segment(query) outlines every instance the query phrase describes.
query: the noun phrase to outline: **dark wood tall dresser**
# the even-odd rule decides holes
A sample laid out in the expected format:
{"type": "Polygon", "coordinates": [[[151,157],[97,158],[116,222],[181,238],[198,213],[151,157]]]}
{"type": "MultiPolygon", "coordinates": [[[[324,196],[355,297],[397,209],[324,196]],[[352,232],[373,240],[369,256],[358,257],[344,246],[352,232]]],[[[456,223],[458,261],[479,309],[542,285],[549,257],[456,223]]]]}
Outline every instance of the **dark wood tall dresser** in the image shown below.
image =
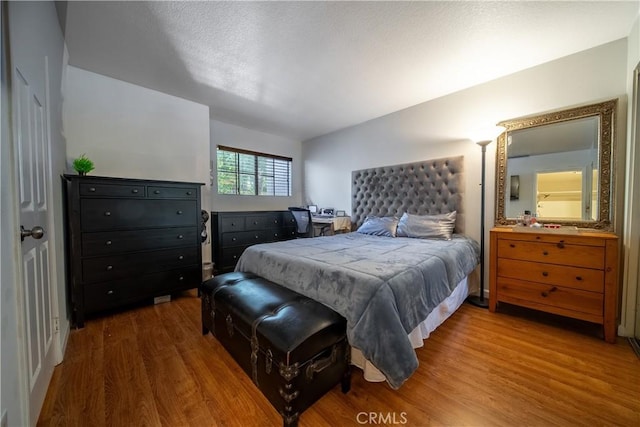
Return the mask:
{"type": "Polygon", "coordinates": [[[212,245],[214,268],[215,275],[233,271],[240,256],[245,249],[251,245],[291,239],[296,237],[295,221],[289,211],[244,211],[240,212],[212,212],[212,245]]]}
{"type": "Polygon", "coordinates": [[[126,305],[130,303],[197,287],[201,284],[202,265],[201,230],[201,183],[163,181],[70,175],[64,175],[66,199],[67,233],[66,247],[69,291],[75,326],[83,328],[86,315],[126,305]]]}

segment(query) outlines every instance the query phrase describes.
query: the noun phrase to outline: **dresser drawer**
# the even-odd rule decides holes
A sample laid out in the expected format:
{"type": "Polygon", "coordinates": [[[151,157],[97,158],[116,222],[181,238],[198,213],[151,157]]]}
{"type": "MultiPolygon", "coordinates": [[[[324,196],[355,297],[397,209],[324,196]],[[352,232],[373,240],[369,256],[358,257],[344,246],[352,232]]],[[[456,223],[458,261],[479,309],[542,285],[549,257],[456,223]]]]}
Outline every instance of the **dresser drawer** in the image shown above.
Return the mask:
{"type": "Polygon", "coordinates": [[[220,222],[221,228],[220,232],[223,233],[229,232],[244,231],[245,229],[245,216],[224,216],[220,222]]]}
{"type": "Polygon", "coordinates": [[[107,281],[132,276],[137,276],[145,274],[196,265],[200,265],[200,259],[198,259],[198,247],[188,247],[164,250],[112,256],[107,256],[92,258],[85,258],[82,262],[82,278],[84,282],[90,282],[107,281]]]}
{"type": "Polygon", "coordinates": [[[200,211],[195,202],[176,200],[146,200],[142,199],[136,200],[108,199],[82,199],[81,204],[81,231],[95,231],[149,227],[188,226],[198,222],[200,211]]]}
{"type": "Polygon", "coordinates": [[[144,185],[120,185],[96,183],[81,183],[79,186],[79,190],[80,196],[91,197],[122,197],[141,198],[145,196],[145,189],[144,185]]]}
{"type": "Polygon", "coordinates": [[[144,275],[138,277],[91,284],[84,287],[84,304],[86,312],[96,312],[117,307],[121,305],[179,291],[198,287],[201,281],[201,270],[197,267],[185,268],[144,275]]]}
{"type": "Polygon", "coordinates": [[[604,298],[602,293],[590,292],[564,287],[517,280],[499,277],[497,280],[498,297],[500,301],[510,302],[516,304],[528,306],[527,302],[548,306],[555,307],[574,312],[579,312],[594,316],[602,316],[604,298]]]}
{"type": "Polygon", "coordinates": [[[563,266],[559,265],[521,261],[512,259],[498,258],[498,276],[567,287],[576,289],[602,293],[604,284],[604,271],[584,268],[563,266]]]}
{"type": "Polygon", "coordinates": [[[526,261],[582,267],[597,269],[603,269],[605,261],[605,251],[604,247],[567,244],[561,242],[557,243],[548,243],[528,241],[500,239],[498,242],[498,257],[521,260],[526,261]]]}
{"type": "Polygon", "coordinates": [[[147,197],[152,198],[161,198],[184,199],[188,199],[195,200],[197,196],[197,190],[193,188],[185,187],[184,188],[178,187],[173,187],[157,186],[151,185],[147,187],[147,197]]]}
{"type": "Polygon", "coordinates": [[[219,264],[214,267],[218,270],[226,269],[224,270],[233,270],[240,257],[244,251],[248,246],[244,245],[242,246],[228,247],[222,248],[219,264]]]}
{"type": "Polygon", "coordinates": [[[202,281],[202,269],[198,266],[196,267],[184,268],[176,270],[172,270],[161,273],[161,278],[154,280],[150,283],[151,292],[156,296],[193,288],[198,287],[202,281]]]}
{"type": "Polygon", "coordinates": [[[117,307],[124,304],[144,299],[149,296],[150,289],[149,282],[144,280],[122,279],[103,283],[99,283],[88,285],[84,287],[84,312],[91,313],[117,307]]]}
{"type": "Polygon", "coordinates": [[[223,247],[229,246],[233,246],[248,245],[265,242],[267,239],[267,233],[263,230],[258,230],[254,231],[248,231],[232,233],[224,233],[222,236],[222,243],[223,247]]]}
{"type": "Polygon", "coordinates": [[[269,213],[257,215],[250,215],[245,218],[245,230],[258,230],[278,228],[282,227],[282,216],[276,212],[272,212],[274,213],[269,213]]]}
{"type": "Polygon", "coordinates": [[[194,227],[178,227],[176,228],[144,229],[127,231],[97,232],[82,233],[82,254],[85,256],[91,256],[113,254],[136,251],[153,250],[159,248],[167,248],[187,246],[194,246],[200,243],[200,234],[198,229],[194,227]]]}

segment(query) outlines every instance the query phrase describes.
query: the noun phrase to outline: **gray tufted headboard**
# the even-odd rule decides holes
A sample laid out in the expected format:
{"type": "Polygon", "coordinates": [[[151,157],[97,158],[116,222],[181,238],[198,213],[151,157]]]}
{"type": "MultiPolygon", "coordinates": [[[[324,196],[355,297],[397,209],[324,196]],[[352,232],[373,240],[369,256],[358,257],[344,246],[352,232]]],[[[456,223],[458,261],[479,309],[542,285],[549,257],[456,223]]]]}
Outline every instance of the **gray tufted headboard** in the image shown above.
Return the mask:
{"type": "Polygon", "coordinates": [[[352,221],[358,228],[367,216],[401,216],[404,212],[421,215],[446,213],[457,210],[456,225],[456,233],[464,233],[463,197],[464,191],[463,168],[463,156],[423,161],[412,163],[352,171],[352,221]]]}

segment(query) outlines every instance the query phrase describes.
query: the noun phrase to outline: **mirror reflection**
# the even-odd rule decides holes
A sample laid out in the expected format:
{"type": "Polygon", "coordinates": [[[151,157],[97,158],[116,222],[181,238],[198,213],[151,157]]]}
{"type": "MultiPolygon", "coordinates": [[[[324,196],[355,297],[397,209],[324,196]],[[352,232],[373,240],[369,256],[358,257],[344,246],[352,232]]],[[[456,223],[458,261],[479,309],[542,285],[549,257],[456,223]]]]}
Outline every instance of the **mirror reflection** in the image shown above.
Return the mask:
{"type": "Polygon", "coordinates": [[[541,222],[550,222],[589,228],[611,229],[612,177],[612,156],[614,141],[614,128],[617,99],[606,102],[502,122],[498,124],[507,130],[499,137],[496,155],[496,225],[512,225],[527,211],[536,215],[541,222]]]}
{"type": "Polygon", "coordinates": [[[597,219],[597,195],[592,189],[597,188],[598,154],[598,137],[599,117],[588,117],[571,121],[509,132],[507,136],[507,178],[510,184],[509,196],[506,200],[506,217],[515,218],[527,210],[541,219],[556,220],[561,219],[589,221],[597,219]]]}

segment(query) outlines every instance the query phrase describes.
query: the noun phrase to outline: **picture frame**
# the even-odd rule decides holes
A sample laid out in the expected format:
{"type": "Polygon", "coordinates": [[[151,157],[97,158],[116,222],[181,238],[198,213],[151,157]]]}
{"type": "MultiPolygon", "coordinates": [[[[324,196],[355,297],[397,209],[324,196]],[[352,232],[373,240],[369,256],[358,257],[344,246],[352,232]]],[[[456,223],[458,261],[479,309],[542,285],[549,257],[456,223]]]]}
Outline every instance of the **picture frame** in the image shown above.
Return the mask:
{"type": "Polygon", "coordinates": [[[314,214],[318,212],[318,208],[317,205],[308,205],[308,207],[307,207],[310,212],[310,213],[314,214]]]}
{"type": "Polygon", "coordinates": [[[343,210],[337,210],[336,212],[336,216],[338,217],[342,217],[346,216],[346,212],[343,210]]]}
{"type": "Polygon", "coordinates": [[[334,215],[335,211],[335,209],[333,208],[322,208],[320,214],[323,215],[334,215]]]}

